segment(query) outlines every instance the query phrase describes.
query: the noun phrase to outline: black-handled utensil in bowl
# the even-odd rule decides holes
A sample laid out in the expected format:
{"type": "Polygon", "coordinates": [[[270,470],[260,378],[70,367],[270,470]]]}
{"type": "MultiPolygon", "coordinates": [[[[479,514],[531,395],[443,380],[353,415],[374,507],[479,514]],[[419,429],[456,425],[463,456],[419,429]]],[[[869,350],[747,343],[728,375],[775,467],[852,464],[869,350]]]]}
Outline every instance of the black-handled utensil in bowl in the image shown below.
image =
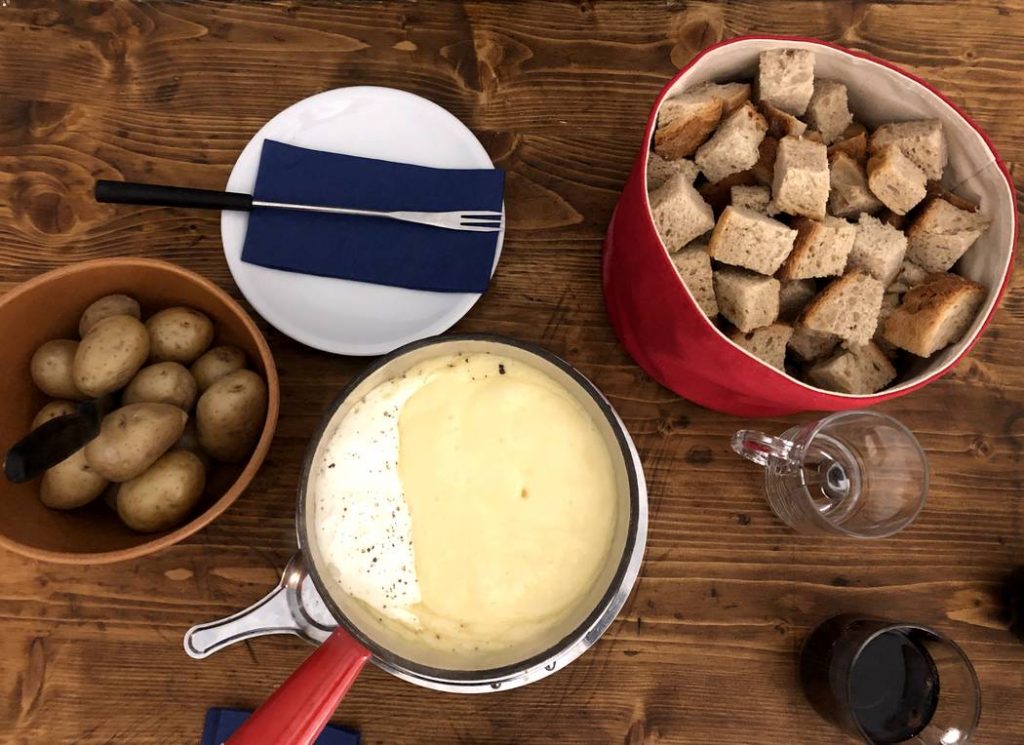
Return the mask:
{"type": "Polygon", "coordinates": [[[496,232],[502,228],[502,212],[474,210],[440,212],[418,211],[381,211],[321,205],[313,205],[259,200],[248,194],[243,193],[117,181],[97,180],[95,187],[95,197],[98,202],[189,208],[241,211],[250,211],[255,208],[265,208],[390,219],[453,230],[484,232],[496,232]]]}
{"type": "Polygon", "coordinates": [[[116,407],[116,397],[111,394],[99,398],[85,401],[78,404],[75,412],[51,419],[33,430],[9,449],[4,460],[4,475],[11,483],[21,483],[31,480],[75,453],[98,435],[103,418],[116,407]]]}

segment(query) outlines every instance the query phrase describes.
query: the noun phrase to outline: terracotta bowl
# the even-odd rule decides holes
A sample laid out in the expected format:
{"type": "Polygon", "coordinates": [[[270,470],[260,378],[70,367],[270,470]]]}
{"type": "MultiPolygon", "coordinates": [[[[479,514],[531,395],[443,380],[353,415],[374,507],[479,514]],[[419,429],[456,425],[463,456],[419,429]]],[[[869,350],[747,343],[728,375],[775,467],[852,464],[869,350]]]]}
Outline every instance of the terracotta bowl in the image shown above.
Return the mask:
{"type": "Polygon", "coordinates": [[[208,474],[206,491],[191,520],[174,530],[146,535],[129,530],[102,498],[71,512],[49,509],[38,500],[39,479],[14,486],[0,476],[0,546],[33,558],[69,564],[99,564],[139,558],[181,541],[210,523],[237,499],[255,476],[271,444],[279,409],[279,385],[273,358],[264,337],[247,313],[226,293],[201,276],[169,263],[150,259],[120,258],[83,262],[38,276],[0,298],[0,338],[4,350],[0,358],[0,380],[4,381],[5,395],[0,403],[0,452],[4,452],[27,432],[33,417],[49,398],[36,389],[29,376],[30,359],[38,345],[55,338],[77,338],[77,321],[88,303],[110,293],[128,293],[141,303],[144,317],[161,308],[182,305],[201,310],[213,320],[216,330],[215,344],[233,344],[245,350],[250,367],[264,376],[268,389],[268,410],[261,436],[247,464],[215,465],[208,474]]]}

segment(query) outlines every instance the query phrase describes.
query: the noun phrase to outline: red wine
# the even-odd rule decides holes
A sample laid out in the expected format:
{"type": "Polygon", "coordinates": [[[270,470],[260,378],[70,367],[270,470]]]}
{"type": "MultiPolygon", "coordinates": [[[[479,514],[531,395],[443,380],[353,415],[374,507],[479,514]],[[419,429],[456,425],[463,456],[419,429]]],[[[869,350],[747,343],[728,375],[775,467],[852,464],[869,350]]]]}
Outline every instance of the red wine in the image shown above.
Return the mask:
{"type": "Polygon", "coordinates": [[[853,716],[868,737],[879,745],[891,745],[904,742],[914,737],[926,727],[936,710],[939,696],[939,677],[934,662],[926,650],[903,631],[893,630],[877,635],[863,647],[851,666],[849,679],[850,693],[849,705],[853,716]]]}
{"type": "Polygon", "coordinates": [[[921,733],[936,726],[970,732],[976,724],[980,703],[977,698],[976,680],[966,658],[962,658],[962,668],[938,665],[931,655],[933,648],[951,649],[951,645],[927,629],[911,625],[896,624],[882,619],[840,615],[827,620],[814,629],[805,641],[800,658],[801,685],[810,704],[823,716],[851,735],[860,736],[874,745],[893,745],[911,740],[921,733]],[[949,702],[942,715],[936,715],[940,693],[940,666],[943,672],[951,671],[946,693],[949,702]],[[933,717],[947,720],[933,723],[933,717]]]}

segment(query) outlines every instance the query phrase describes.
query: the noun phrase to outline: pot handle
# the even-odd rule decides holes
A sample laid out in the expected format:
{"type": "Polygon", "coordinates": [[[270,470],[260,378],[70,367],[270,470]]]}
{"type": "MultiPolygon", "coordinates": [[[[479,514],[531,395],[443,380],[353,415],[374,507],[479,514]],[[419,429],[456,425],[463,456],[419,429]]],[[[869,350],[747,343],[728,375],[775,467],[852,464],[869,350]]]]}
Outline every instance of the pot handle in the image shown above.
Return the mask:
{"type": "Polygon", "coordinates": [[[234,643],[259,636],[288,633],[299,635],[300,631],[295,622],[288,600],[286,587],[278,586],[263,598],[247,608],[231,616],[191,627],[185,634],[184,647],[187,654],[194,659],[203,659],[234,643]]]}
{"type": "Polygon", "coordinates": [[[278,745],[311,745],[326,726],[341,700],[354,682],[370,655],[369,651],[342,628],[338,628],[331,635],[244,723],[229,739],[226,745],[262,745],[269,742],[278,745]]]}

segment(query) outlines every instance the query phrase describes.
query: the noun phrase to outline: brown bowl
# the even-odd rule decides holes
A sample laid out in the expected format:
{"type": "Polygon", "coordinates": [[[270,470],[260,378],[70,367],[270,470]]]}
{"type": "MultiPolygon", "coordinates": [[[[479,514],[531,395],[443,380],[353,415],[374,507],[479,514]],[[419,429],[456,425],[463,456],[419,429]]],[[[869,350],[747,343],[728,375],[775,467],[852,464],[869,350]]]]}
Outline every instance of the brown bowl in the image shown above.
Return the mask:
{"type": "Polygon", "coordinates": [[[144,318],[158,309],[180,305],[195,308],[207,314],[216,326],[215,344],[234,344],[245,351],[251,366],[266,379],[269,406],[261,435],[247,464],[215,465],[208,475],[206,490],[191,521],[171,531],[149,534],[137,533],[126,527],[102,498],[74,511],[47,509],[38,498],[40,480],[14,485],[0,477],[0,546],[32,558],[68,564],[100,564],[138,558],[171,545],[200,530],[227,509],[249,485],[263,461],[271,443],[279,411],[279,385],[274,361],[264,337],[247,313],[224,291],[195,273],[163,261],[133,258],[114,258],[79,263],[38,276],[0,298],[0,337],[4,351],[0,358],[0,380],[4,381],[6,394],[0,404],[0,454],[27,433],[32,419],[49,398],[35,388],[29,374],[30,359],[36,348],[49,339],[77,338],[77,324],[82,311],[95,299],[111,293],[129,294],[141,303],[144,318]]]}

